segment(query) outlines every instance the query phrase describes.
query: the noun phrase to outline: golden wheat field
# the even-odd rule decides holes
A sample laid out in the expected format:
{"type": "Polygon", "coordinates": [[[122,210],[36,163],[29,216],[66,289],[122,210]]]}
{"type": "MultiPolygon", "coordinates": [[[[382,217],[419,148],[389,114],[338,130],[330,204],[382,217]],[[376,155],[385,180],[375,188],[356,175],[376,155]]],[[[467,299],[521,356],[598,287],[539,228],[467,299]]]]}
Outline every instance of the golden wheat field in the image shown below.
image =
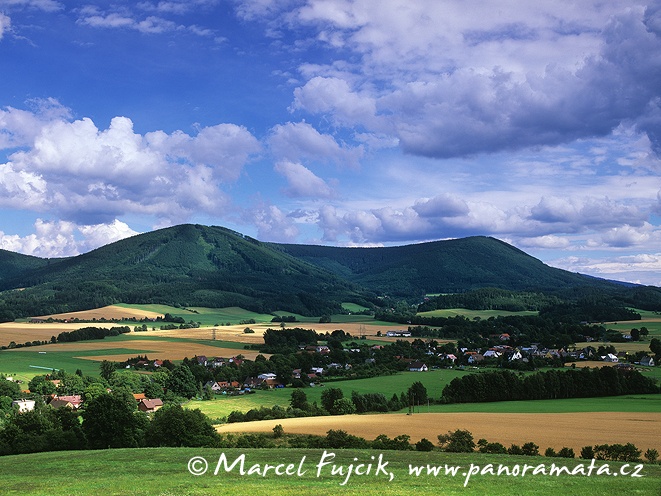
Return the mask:
{"type": "MultiPolygon", "coordinates": [[[[60,332],[76,330],[86,326],[109,328],[118,325],[112,322],[76,323],[52,322],[6,322],[0,324],[0,346],[8,346],[11,342],[22,343],[30,341],[39,341],[50,340],[51,336],[57,336],[60,332]]],[[[103,319],[122,319],[135,318],[140,319],[145,317],[152,318],[162,315],[154,312],[111,305],[106,307],[91,310],[34,317],[36,319],[46,319],[51,318],[59,320],[64,320],[77,318],[81,320],[103,319]]]]}
{"type": "Polygon", "coordinates": [[[542,453],[548,446],[557,450],[563,447],[571,447],[578,454],[583,446],[599,444],[632,443],[642,450],[661,448],[661,413],[590,412],[586,413],[441,413],[354,415],[284,419],[227,424],[216,426],[219,433],[240,432],[271,432],[275,425],[282,424],[285,433],[324,435],[330,429],[340,429],[352,434],[371,440],[383,433],[391,437],[403,434],[411,435],[411,442],[417,442],[424,437],[436,443],[438,435],[459,429],[469,430],[476,441],[483,438],[491,442],[499,442],[508,447],[512,444],[520,445],[531,441],[538,445],[542,453]]]}

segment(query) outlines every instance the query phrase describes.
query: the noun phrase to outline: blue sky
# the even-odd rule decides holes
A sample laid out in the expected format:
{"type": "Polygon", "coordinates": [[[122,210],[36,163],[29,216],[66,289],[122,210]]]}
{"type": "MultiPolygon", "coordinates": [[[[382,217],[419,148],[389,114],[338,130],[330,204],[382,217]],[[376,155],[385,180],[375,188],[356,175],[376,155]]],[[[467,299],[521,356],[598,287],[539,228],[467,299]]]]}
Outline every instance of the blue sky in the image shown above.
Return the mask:
{"type": "Polygon", "coordinates": [[[382,246],[477,235],[497,237],[558,268],[609,278],[661,286],[661,4],[628,0],[468,2],[457,0],[221,0],[81,2],[46,0],[0,0],[0,248],[45,257],[75,255],[131,235],[185,222],[225,226],[265,241],[358,246],[382,246]]]}

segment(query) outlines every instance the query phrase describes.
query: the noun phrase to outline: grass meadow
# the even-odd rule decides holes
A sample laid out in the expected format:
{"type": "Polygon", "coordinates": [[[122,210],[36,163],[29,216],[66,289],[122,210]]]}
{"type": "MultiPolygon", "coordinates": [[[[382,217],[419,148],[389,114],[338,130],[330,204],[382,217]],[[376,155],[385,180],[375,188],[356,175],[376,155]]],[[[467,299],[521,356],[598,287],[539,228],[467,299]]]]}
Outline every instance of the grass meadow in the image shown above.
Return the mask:
{"type": "MultiPolygon", "coordinates": [[[[593,496],[609,494],[658,496],[661,485],[661,465],[643,465],[637,477],[630,477],[637,467],[616,462],[596,461],[590,473],[590,461],[555,458],[469,454],[358,450],[327,450],[336,456],[324,458],[331,464],[320,466],[324,450],[152,448],[70,452],[54,452],[0,457],[3,494],[63,496],[95,494],[114,495],[225,495],[248,494],[252,496],[281,496],[311,494],[318,496],[451,495],[474,495],[507,496],[517,494],[531,496],[566,494],[593,496]],[[213,475],[222,453],[230,464],[245,454],[244,476],[239,473],[239,465],[227,473],[224,465],[213,475]],[[203,457],[209,470],[201,475],[192,475],[188,468],[192,457],[203,457]],[[353,475],[343,484],[350,466],[372,463],[370,473],[363,475],[353,475]],[[551,463],[580,473],[581,469],[586,475],[550,475],[551,463]],[[286,466],[281,467],[279,476],[272,468],[264,477],[263,470],[265,464],[274,466],[280,464],[292,465],[289,476],[285,474],[286,466]],[[519,476],[495,475],[502,464],[513,475],[518,468],[519,476]],[[437,476],[427,474],[427,466],[443,468],[437,476]],[[425,469],[418,477],[409,471],[411,466],[425,469]],[[445,473],[445,466],[458,468],[455,476],[445,473]],[[333,465],[344,470],[343,474],[332,475],[333,465]],[[382,470],[377,471],[380,454],[382,470]],[[525,464],[529,467],[521,477],[525,464]],[[610,475],[605,475],[605,463],[610,475]],[[252,475],[247,473],[254,466],[252,475]]],[[[192,470],[203,468],[205,463],[200,459],[191,465],[192,470]]]]}

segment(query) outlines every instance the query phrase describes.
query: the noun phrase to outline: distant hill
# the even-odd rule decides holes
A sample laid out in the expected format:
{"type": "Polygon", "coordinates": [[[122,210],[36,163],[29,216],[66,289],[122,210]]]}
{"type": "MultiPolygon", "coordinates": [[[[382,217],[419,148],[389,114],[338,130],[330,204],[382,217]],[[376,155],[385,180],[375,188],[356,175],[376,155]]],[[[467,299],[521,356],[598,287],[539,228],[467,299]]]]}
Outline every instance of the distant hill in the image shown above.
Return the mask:
{"type": "Polygon", "coordinates": [[[15,278],[32,270],[47,266],[49,262],[48,260],[0,249],[0,285],[15,278]]]}
{"type": "Polygon", "coordinates": [[[285,252],[297,258],[326,269],[359,285],[374,291],[398,295],[433,293],[452,293],[487,287],[515,290],[533,290],[547,291],[579,286],[613,287],[611,282],[550,267],[535,258],[508,244],[490,237],[469,237],[465,238],[393,247],[371,248],[345,248],[304,245],[275,245],[285,252]]]}
{"type": "MultiPolygon", "coordinates": [[[[177,306],[240,307],[264,313],[280,310],[307,315],[321,315],[339,312],[341,302],[354,302],[367,306],[380,305],[382,295],[419,300],[426,293],[452,293],[487,287],[517,290],[555,291],[559,289],[581,293],[585,287],[595,294],[627,289],[611,282],[555,269],[503,242],[487,237],[477,237],[386,248],[351,248],[265,243],[225,228],[196,225],[181,225],[139,235],[113,243],[79,256],[60,259],[42,259],[0,250],[0,320],[10,320],[21,317],[87,309],[117,303],[163,303],[177,306]]],[[[653,306],[658,297],[656,293],[648,298],[653,306]]]]}

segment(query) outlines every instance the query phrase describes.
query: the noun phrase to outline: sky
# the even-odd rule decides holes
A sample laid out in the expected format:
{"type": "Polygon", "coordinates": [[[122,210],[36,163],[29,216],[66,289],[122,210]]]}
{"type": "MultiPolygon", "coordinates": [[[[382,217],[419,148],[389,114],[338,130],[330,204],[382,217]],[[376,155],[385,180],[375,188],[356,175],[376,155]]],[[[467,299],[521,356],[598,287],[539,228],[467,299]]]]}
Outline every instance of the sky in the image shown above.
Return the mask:
{"type": "Polygon", "coordinates": [[[345,246],[391,246],[478,235],[499,238],[554,267],[610,279],[661,286],[661,2],[649,0],[508,0],[203,0],[123,1],[0,0],[0,248],[46,258],[76,255],[129,236],[182,223],[221,225],[264,241],[345,246]]]}

